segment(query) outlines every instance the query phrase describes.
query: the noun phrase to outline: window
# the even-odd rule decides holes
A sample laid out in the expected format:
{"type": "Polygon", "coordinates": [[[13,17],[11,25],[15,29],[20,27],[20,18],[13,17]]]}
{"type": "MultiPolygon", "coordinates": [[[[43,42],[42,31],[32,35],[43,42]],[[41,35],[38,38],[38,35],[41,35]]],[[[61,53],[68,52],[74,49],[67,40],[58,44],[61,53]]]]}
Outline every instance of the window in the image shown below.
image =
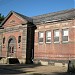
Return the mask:
{"type": "Polygon", "coordinates": [[[12,50],[11,52],[14,53],[14,47],[13,45],[12,50]]]}
{"type": "Polygon", "coordinates": [[[10,46],[8,51],[11,53],[11,48],[10,46]]]}
{"type": "Polygon", "coordinates": [[[3,39],[3,45],[5,42],[5,36],[3,39]]]}
{"type": "Polygon", "coordinates": [[[21,41],[21,36],[19,36],[18,39],[18,43],[22,42],[21,41]]]}
{"type": "Polygon", "coordinates": [[[59,43],[59,38],[60,34],[59,30],[54,30],[54,43],[59,43]]]}
{"type": "Polygon", "coordinates": [[[51,43],[51,31],[46,31],[46,43],[51,43]]]}
{"type": "Polygon", "coordinates": [[[68,42],[69,41],[68,37],[69,39],[69,30],[67,29],[63,29],[62,32],[62,41],[64,42],[68,42]]]}
{"type": "Polygon", "coordinates": [[[44,32],[39,32],[39,43],[43,43],[44,36],[44,32]]]}

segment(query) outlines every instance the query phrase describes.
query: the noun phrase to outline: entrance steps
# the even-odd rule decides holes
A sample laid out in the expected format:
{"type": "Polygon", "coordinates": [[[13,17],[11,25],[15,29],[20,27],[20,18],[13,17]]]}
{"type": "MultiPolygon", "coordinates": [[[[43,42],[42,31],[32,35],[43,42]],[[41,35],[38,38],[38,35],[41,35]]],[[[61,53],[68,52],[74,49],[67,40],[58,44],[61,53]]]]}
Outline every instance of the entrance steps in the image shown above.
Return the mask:
{"type": "Polygon", "coordinates": [[[3,57],[0,57],[0,64],[7,64],[7,58],[3,57]]]}
{"type": "Polygon", "coordinates": [[[7,58],[7,63],[10,64],[20,64],[18,58],[7,58]]]}
{"type": "Polygon", "coordinates": [[[25,58],[19,58],[21,59],[14,57],[0,57],[0,64],[25,64],[26,60],[25,58]]]}

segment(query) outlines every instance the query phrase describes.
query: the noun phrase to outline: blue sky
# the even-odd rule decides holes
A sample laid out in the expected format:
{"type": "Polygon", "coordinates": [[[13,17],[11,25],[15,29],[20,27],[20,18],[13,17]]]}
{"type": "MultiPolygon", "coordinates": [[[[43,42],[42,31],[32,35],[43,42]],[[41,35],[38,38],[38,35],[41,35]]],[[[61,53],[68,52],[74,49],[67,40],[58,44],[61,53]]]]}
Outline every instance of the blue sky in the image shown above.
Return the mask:
{"type": "Polygon", "coordinates": [[[68,9],[75,8],[74,1],[75,3],[75,0],[0,0],[0,13],[5,16],[12,10],[18,12],[27,16],[35,16],[48,13],[55,12],[68,9]]]}

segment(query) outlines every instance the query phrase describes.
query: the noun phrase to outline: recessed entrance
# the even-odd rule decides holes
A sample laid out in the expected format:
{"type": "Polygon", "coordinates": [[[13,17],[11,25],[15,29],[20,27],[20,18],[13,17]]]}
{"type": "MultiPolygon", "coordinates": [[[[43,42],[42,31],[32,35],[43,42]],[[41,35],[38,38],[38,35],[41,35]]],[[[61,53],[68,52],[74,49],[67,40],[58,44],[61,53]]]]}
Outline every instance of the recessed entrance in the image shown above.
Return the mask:
{"type": "Polygon", "coordinates": [[[16,57],[16,41],[15,37],[10,37],[8,41],[8,49],[7,56],[10,57],[16,57]]]}

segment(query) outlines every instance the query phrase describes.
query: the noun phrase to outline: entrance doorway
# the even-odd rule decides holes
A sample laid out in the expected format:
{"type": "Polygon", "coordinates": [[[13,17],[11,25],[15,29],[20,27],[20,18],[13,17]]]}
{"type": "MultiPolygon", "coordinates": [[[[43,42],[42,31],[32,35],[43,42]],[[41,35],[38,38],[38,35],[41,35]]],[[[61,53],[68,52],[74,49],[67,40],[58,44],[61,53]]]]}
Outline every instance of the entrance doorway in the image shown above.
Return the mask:
{"type": "Polygon", "coordinates": [[[12,37],[8,40],[8,49],[7,56],[10,57],[16,57],[16,39],[12,37]]]}

